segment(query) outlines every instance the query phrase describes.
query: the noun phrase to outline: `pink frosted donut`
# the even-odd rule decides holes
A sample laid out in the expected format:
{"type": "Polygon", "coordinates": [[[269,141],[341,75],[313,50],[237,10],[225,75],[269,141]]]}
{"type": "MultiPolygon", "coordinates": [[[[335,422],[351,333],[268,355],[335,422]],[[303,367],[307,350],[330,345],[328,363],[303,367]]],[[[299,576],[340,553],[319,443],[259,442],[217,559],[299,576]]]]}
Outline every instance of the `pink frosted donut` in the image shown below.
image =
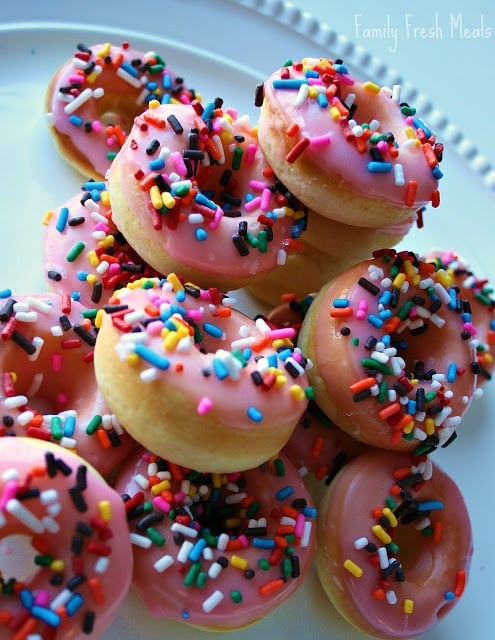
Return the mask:
{"type": "Polygon", "coordinates": [[[315,400],[325,413],[350,435],[370,445],[384,448],[423,452],[449,444],[456,436],[456,431],[477,392],[476,326],[450,306],[452,277],[444,270],[424,261],[412,252],[385,249],[376,251],[372,259],[361,262],[338,276],[322,288],[309,307],[298,337],[298,345],[314,366],[307,372],[315,392],[315,400]]]}
{"type": "Polygon", "coordinates": [[[160,275],[143,261],[128,243],[113,221],[112,213],[106,181],[99,182],[88,180],[83,186],[82,191],[54,210],[49,212],[44,220],[43,249],[43,272],[47,283],[51,290],[61,294],[67,294],[87,307],[102,306],[107,303],[115,290],[143,277],[151,277],[160,275]]]}
{"type": "Polygon", "coordinates": [[[305,58],[300,61],[289,62],[272,74],[264,84],[256,103],[260,105],[259,132],[260,142],[269,162],[277,175],[303,203],[323,216],[351,225],[363,227],[379,227],[397,223],[428,203],[435,207],[439,204],[438,180],[442,175],[439,165],[443,150],[428,125],[418,117],[414,108],[400,101],[400,86],[381,87],[372,82],[361,82],[352,77],[343,61],[320,58],[305,58]]]}
{"type": "Polygon", "coordinates": [[[386,639],[409,638],[422,634],[438,623],[458,602],[464,591],[469,572],[473,549],[470,519],[462,494],[454,481],[428,458],[371,449],[346,465],[330,486],[319,507],[317,554],[315,560],[319,577],[327,595],[346,619],[369,636],[386,639]]]}
{"type": "MultiPolygon", "coordinates": [[[[4,297],[0,301],[0,409],[1,413],[0,436],[25,436],[36,439],[53,441],[79,454],[104,475],[110,473],[134,446],[134,442],[110,411],[97,387],[93,365],[93,357],[96,334],[92,321],[93,313],[68,297],[55,294],[13,296],[9,290],[1,292],[4,297]]],[[[1,439],[0,449],[10,437],[5,437],[1,439]]]]}
{"type": "Polygon", "coordinates": [[[45,108],[50,129],[58,149],[64,158],[84,176],[103,178],[125,139],[135,116],[146,108],[150,100],[157,99],[163,102],[188,103],[194,98],[194,92],[185,87],[182,79],[170,70],[162,58],[155,52],[142,52],[131,48],[127,42],[115,46],[109,42],[88,47],[79,43],[72,58],[65,62],[52,77],[47,91],[45,108]]]}
{"type": "Polygon", "coordinates": [[[445,251],[435,250],[426,255],[426,260],[434,262],[438,267],[446,270],[451,276],[453,281],[451,289],[452,303],[465,318],[473,321],[477,329],[476,338],[476,357],[478,364],[478,381],[480,386],[492,378],[495,367],[495,299],[493,295],[493,287],[488,279],[477,276],[470,267],[468,261],[451,250],[445,251]]]}
{"type": "Polygon", "coordinates": [[[328,485],[343,466],[360,454],[369,449],[369,446],[353,438],[343,431],[325,415],[314,402],[310,402],[307,409],[299,421],[290,438],[282,451],[297,469],[302,477],[309,475],[328,485]]]}
{"type": "Polygon", "coordinates": [[[130,586],[132,573],[132,551],[127,532],[125,508],[118,494],[108,486],[93,468],[77,456],[55,444],[20,437],[4,439],[0,447],[0,562],[2,569],[0,600],[0,637],[5,640],[36,638],[64,640],[81,640],[85,638],[99,638],[110,624],[130,586]]]}
{"type": "Polygon", "coordinates": [[[232,109],[223,108],[220,101],[204,105],[159,105],[157,101],[150,103],[150,109],[137,117],[128,139],[112,165],[109,175],[109,187],[115,223],[138,253],[160,273],[181,273],[202,286],[215,286],[225,290],[238,288],[285,263],[288,252],[300,247],[298,239],[304,224],[305,212],[295,198],[286,195],[286,190],[274,177],[259,146],[256,131],[247,116],[240,116],[232,109]]]}
{"type": "Polygon", "coordinates": [[[150,450],[178,464],[205,471],[221,473],[253,468],[277,453],[288,440],[312,393],[307,381],[306,371],[309,363],[291,341],[292,330],[271,328],[261,320],[255,322],[232,307],[235,301],[213,289],[206,290],[181,280],[175,273],[160,281],[155,278],[116,292],[113,306],[101,311],[97,323],[99,330],[95,351],[95,371],[99,387],[115,415],[137,441],[150,450]]]}
{"type": "Polygon", "coordinates": [[[233,630],[253,623],[268,615],[294,593],[302,583],[312,559],[315,546],[316,510],[312,505],[311,498],[296,470],[284,456],[279,456],[257,468],[240,473],[219,474],[203,474],[172,464],[157,456],[138,449],[120,471],[115,488],[123,494],[128,514],[129,527],[134,553],[133,585],[153,615],[215,630],[233,630]]]}

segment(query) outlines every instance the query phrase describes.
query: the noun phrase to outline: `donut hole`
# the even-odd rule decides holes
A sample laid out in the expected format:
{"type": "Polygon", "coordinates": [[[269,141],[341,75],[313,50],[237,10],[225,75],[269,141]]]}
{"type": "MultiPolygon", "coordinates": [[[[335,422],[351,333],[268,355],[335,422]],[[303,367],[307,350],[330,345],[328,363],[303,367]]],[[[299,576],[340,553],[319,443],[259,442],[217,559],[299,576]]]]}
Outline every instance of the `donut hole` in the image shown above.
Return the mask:
{"type": "Polygon", "coordinates": [[[14,533],[5,537],[0,540],[0,575],[6,583],[12,578],[19,582],[30,582],[38,572],[39,568],[35,563],[36,551],[31,544],[31,537],[27,535],[19,533],[14,533]]]}
{"type": "Polygon", "coordinates": [[[134,119],[140,112],[140,110],[136,103],[135,97],[128,95],[106,95],[95,101],[96,107],[97,119],[106,127],[119,125],[124,132],[129,132],[132,126],[134,119]]]}
{"type": "Polygon", "coordinates": [[[405,370],[406,376],[411,378],[416,377],[416,372],[421,369],[425,372],[431,371],[440,372],[444,372],[439,361],[441,345],[445,343],[445,330],[434,326],[433,324],[428,324],[428,330],[424,333],[416,335],[412,334],[407,330],[399,334],[395,333],[391,334],[391,343],[398,349],[398,355],[405,361],[405,370]],[[433,345],[438,345],[435,350],[430,347],[433,345]]]}
{"type": "MultiPolygon", "coordinates": [[[[17,346],[12,346],[3,357],[2,370],[2,376],[9,373],[13,383],[15,395],[23,395],[27,397],[27,407],[31,410],[44,414],[55,414],[70,409],[77,411],[87,410],[88,398],[94,395],[94,389],[96,385],[92,371],[92,364],[83,362],[82,348],[68,349],[61,349],[59,340],[50,335],[44,337],[45,341],[37,360],[31,361],[17,346]]],[[[22,411],[26,407],[21,407],[18,411],[22,411]]]]}
{"type": "Polygon", "coordinates": [[[433,549],[429,539],[416,529],[413,523],[406,525],[400,525],[394,529],[394,542],[398,545],[399,549],[396,557],[400,562],[404,570],[406,580],[413,580],[417,584],[425,584],[433,571],[434,563],[433,549]]]}

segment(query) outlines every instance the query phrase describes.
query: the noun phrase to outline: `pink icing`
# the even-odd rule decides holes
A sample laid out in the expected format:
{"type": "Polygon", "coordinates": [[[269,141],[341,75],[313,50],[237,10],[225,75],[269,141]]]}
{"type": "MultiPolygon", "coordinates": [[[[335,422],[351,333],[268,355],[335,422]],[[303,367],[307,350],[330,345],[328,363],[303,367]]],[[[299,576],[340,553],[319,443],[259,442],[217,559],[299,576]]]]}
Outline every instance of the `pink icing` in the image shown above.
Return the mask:
{"type": "MultiPolygon", "coordinates": [[[[345,65],[331,60],[307,58],[276,70],[264,84],[264,95],[266,100],[284,113],[287,122],[298,127],[294,139],[303,146],[302,154],[312,162],[318,170],[336,176],[344,187],[369,197],[380,198],[398,206],[419,207],[430,202],[436,207],[438,203],[438,179],[441,175],[439,164],[443,147],[437,144],[435,137],[428,126],[414,114],[402,113],[400,103],[400,87],[387,88],[368,83],[361,83],[350,75],[345,65]],[[368,164],[373,161],[369,149],[377,150],[380,155],[379,163],[382,169],[387,165],[387,173],[371,171],[368,164]],[[407,186],[410,182],[417,183],[413,198],[407,186]],[[379,140],[372,144],[367,137],[370,130],[379,140]],[[350,112],[351,94],[355,97],[356,110],[350,112]],[[385,140],[392,133],[393,141],[385,140]],[[295,85],[283,84],[294,81],[295,85]]],[[[260,119],[260,137],[273,123],[260,119]]]]}
{"type": "MultiPolygon", "coordinates": [[[[7,554],[15,536],[24,536],[29,543],[21,553],[32,554],[33,565],[28,576],[2,574],[2,582],[14,590],[12,595],[4,588],[0,594],[0,609],[3,615],[0,624],[1,638],[36,637],[56,637],[60,640],[99,637],[110,624],[130,586],[132,571],[132,553],[127,530],[125,512],[121,498],[82,459],[56,445],[19,437],[3,439],[0,450],[0,554],[7,554]],[[26,500],[27,491],[33,492],[26,500]]],[[[30,558],[19,558],[19,565],[29,564],[30,558]]]]}
{"type": "Polygon", "coordinates": [[[116,488],[125,497],[134,552],[133,584],[153,615],[216,629],[231,630],[254,622],[267,615],[288,598],[300,586],[312,559],[315,546],[314,521],[316,514],[309,494],[296,470],[285,457],[281,456],[259,468],[245,472],[220,475],[199,474],[177,466],[140,449],[126,462],[117,479],[116,488]],[[145,501],[153,505],[147,515],[141,516],[141,507],[145,501]],[[147,517],[150,521],[151,532],[140,522],[147,517]]]}
{"type": "Polygon", "coordinates": [[[176,102],[190,102],[195,95],[184,86],[180,77],[167,68],[160,56],[154,52],[145,53],[131,48],[126,42],[119,46],[105,43],[87,47],[80,45],[74,53],[73,57],[60,68],[52,80],[48,108],[49,122],[59,134],[68,135],[77,150],[89,161],[98,176],[103,177],[126,137],[135,116],[146,108],[149,100],[154,98],[176,102]]]}
{"type": "Polygon", "coordinates": [[[335,481],[320,508],[319,525],[318,571],[325,581],[332,584],[329,590],[344,615],[354,624],[372,636],[387,638],[409,638],[423,633],[432,627],[456,604],[463,593],[473,552],[470,519],[461,493],[455,482],[430,459],[375,450],[365,453],[349,463],[335,481]],[[358,578],[343,566],[348,559],[363,571],[358,578]],[[375,529],[376,525],[392,538],[391,543],[375,529]],[[376,564],[383,552],[382,566],[376,564]],[[404,611],[408,606],[412,606],[411,614],[404,611]],[[368,541],[375,547],[365,547],[368,541]]]}
{"type": "Polygon", "coordinates": [[[240,117],[231,109],[215,109],[209,114],[209,105],[198,112],[191,105],[161,105],[153,108],[138,117],[127,141],[113,165],[110,177],[110,191],[114,207],[115,220],[120,228],[124,228],[121,220],[124,215],[113,196],[113,190],[119,188],[127,207],[137,218],[145,241],[127,237],[132,245],[158,270],[165,271],[146,251],[149,244],[185,266],[174,269],[185,272],[192,267],[211,276],[219,274],[233,278],[248,278],[268,271],[284,263],[287,253],[297,246],[297,238],[303,225],[304,212],[297,201],[288,203],[283,186],[276,182],[258,143],[256,133],[247,116],[240,117]],[[184,131],[178,134],[167,120],[171,116],[176,118],[184,131]],[[184,161],[184,157],[197,152],[200,159],[184,161]],[[153,205],[152,190],[158,194],[158,203],[153,205]],[[156,185],[165,182],[166,188],[156,185]],[[151,142],[153,151],[148,150],[151,142]]]}
{"type": "MultiPolygon", "coordinates": [[[[85,308],[78,303],[56,294],[13,296],[0,301],[0,329],[3,338],[0,353],[1,384],[0,389],[0,408],[3,418],[0,428],[0,435],[6,436],[15,435],[53,441],[81,455],[102,474],[110,473],[134,446],[134,442],[111,413],[96,385],[93,366],[93,352],[96,335],[90,321],[83,317],[85,308]]],[[[10,438],[1,438],[0,448],[10,438]]]]}
{"type": "Polygon", "coordinates": [[[117,228],[113,221],[106,181],[86,181],[82,191],[54,210],[46,220],[43,238],[43,269],[45,278],[51,290],[61,294],[67,294],[87,307],[102,306],[108,302],[115,289],[120,288],[142,277],[150,277],[159,275],[138,256],[117,228]]]}

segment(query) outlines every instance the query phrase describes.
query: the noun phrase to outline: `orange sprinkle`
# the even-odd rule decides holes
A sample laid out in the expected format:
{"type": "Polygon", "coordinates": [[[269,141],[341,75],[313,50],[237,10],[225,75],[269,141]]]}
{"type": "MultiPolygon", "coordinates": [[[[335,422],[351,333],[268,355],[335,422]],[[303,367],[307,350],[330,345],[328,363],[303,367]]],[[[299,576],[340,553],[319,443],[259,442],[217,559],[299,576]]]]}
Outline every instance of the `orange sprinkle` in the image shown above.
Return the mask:
{"type": "Polygon", "coordinates": [[[380,410],[379,413],[379,417],[383,420],[385,420],[396,413],[401,410],[401,405],[397,402],[395,402],[380,410]]]}
{"type": "Polygon", "coordinates": [[[105,602],[105,598],[104,591],[101,584],[100,580],[96,577],[95,577],[88,580],[88,586],[95,604],[99,605],[103,605],[105,602]]]}
{"type": "Polygon", "coordinates": [[[282,515],[295,519],[296,519],[298,515],[298,511],[294,508],[287,505],[283,505],[281,509],[281,511],[282,515]]]}
{"type": "Polygon", "coordinates": [[[115,69],[118,69],[121,65],[124,59],[123,53],[121,52],[117,52],[113,58],[112,63],[115,69]]]}
{"type": "Polygon", "coordinates": [[[158,128],[163,129],[166,127],[166,121],[162,118],[159,117],[152,112],[149,111],[142,114],[143,119],[149,124],[158,128]]]}
{"type": "Polygon", "coordinates": [[[330,310],[330,317],[335,318],[348,317],[353,315],[353,311],[352,307],[348,307],[336,308],[332,307],[330,310]]]}
{"type": "Polygon", "coordinates": [[[323,465],[316,471],[315,476],[316,480],[319,481],[323,480],[329,473],[329,469],[328,465],[323,465]]]}
{"type": "Polygon", "coordinates": [[[37,624],[37,620],[33,617],[30,616],[22,625],[15,634],[14,633],[11,637],[12,640],[25,640],[34,630],[37,624]]]}
{"type": "Polygon", "coordinates": [[[290,137],[294,136],[299,132],[300,128],[298,123],[296,122],[292,122],[286,129],[286,135],[290,137]]]}
{"type": "Polygon", "coordinates": [[[418,185],[418,181],[410,180],[406,186],[405,201],[406,206],[412,207],[413,206],[416,195],[418,185]]]}
{"type": "Polygon", "coordinates": [[[370,388],[376,383],[376,378],[372,377],[368,377],[357,381],[349,386],[351,393],[355,394],[370,388]]]}
{"type": "Polygon", "coordinates": [[[261,586],[259,590],[260,594],[264,596],[268,596],[275,592],[283,587],[284,583],[283,579],[279,578],[270,581],[261,586]]]}
{"type": "Polygon", "coordinates": [[[456,580],[454,589],[454,593],[457,598],[461,597],[464,591],[466,582],[466,573],[463,569],[456,572],[456,580]]]}
{"type": "Polygon", "coordinates": [[[271,343],[271,337],[267,335],[262,337],[252,344],[251,347],[254,352],[258,352],[269,346],[271,343]]]}
{"type": "Polygon", "coordinates": [[[387,320],[384,324],[384,328],[387,333],[392,333],[396,330],[400,323],[401,322],[399,317],[394,315],[391,319],[387,320]]]}
{"type": "Polygon", "coordinates": [[[95,434],[101,447],[105,449],[110,449],[112,445],[109,437],[107,431],[103,428],[98,428],[95,434]]]}
{"type": "Polygon", "coordinates": [[[405,467],[401,467],[394,470],[393,475],[395,479],[401,479],[411,475],[411,468],[408,466],[403,466],[405,467]]]}
{"type": "Polygon", "coordinates": [[[437,208],[439,206],[440,202],[440,194],[439,190],[434,190],[431,195],[431,203],[433,208],[437,208]]]}
{"type": "Polygon", "coordinates": [[[442,536],[443,526],[442,522],[438,521],[436,521],[433,525],[433,541],[438,544],[441,540],[442,536]]]}
{"type": "Polygon", "coordinates": [[[316,458],[321,454],[323,447],[324,443],[324,439],[323,436],[319,436],[317,437],[316,437],[311,450],[311,456],[315,458],[316,458]]]}

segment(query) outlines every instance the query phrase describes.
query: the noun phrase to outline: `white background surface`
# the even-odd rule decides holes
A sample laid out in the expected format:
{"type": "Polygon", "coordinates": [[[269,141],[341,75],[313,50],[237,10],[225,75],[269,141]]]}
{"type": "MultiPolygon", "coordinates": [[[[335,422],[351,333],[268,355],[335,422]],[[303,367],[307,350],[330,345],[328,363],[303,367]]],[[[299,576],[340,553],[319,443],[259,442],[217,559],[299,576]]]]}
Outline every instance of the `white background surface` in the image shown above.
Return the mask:
{"type": "MultiPolygon", "coordinates": [[[[0,7],[0,108],[6,127],[0,139],[0,182],[2,201],[0,244],[0,288],[13,285],[16,291],[30,292],[42,286],[39,273],[41,219],[47,209],[61,204],[77,190],[81,180],[57,155],[44,127],[42,108],[44,88],[56,66],[68,57],[79,39],[91,44],[89,35],[113,40],[128,36],[133,44],[153,48],[166,47],[168,66],[180,72],[208,97],[224,94],[230,103],[252,110],[253,84],[289,57],[329,54],[330,44],[346,59],[362,61],[361,47],[370,54],[368,65],[373,74],[383,71],[385,78],[399,77],[419,93],[415,105],[425,107],[446,137],[442,206],[427,219],[424,230],[409,235],[406,248],[422,251],[436,245],[459,250],[486,274],[495,274],[493,254],[495,183],[489,167],[495,163],[495,136],[493,132],[493,100],[495,96],[495,8],[488,1],[466,3],[417,0],[412,7],[407,2],[310,0],[284,4],[273,0],[165,0],[153,7],[122,0],[116,8],[89,0],[83,4],[54,0],[47,5],[35,0],[20,0],[0,7]],[[31,42],[4,28],[1,23],[64,22],[58,31],[34,29],[31,42]],[[433,29],[437,23],[436,37],[423,38],[414,28],[433,29]],[[203,51],[214,52],[218,59],[195,66],[196,60],[204,61],[203,51]],[[460,37],[459,19],[473,37],[460,37]],[[75,24],[84,23],[83,37],[75,24]],[[345,38],[335,40],[333,30],[345,38]],[[397,28],[397,41],[391,34],[397,28]]],[[[438,460],[460,484],[471,512],[476,547],[468,589],[456,609],[425,637],[429,640],[464,640],[468,633],[478,640],[493,638],[492,608],[493,578],[495,566],[491,533],[495,525],[491,494],[494,478],[495,438],[493,432],[494,393],[491,388],[471,410],[455,446],[438,453],[438,460]]],[[[259,625],[233,635],[237,640],[299,638],[364,640],[334,613],[313,574],[295,598],[259,625]]],[[[180,625],[151,619],[132,593],[104,640],[158,639],[187,640],[215,636],[180,625]]]]}

